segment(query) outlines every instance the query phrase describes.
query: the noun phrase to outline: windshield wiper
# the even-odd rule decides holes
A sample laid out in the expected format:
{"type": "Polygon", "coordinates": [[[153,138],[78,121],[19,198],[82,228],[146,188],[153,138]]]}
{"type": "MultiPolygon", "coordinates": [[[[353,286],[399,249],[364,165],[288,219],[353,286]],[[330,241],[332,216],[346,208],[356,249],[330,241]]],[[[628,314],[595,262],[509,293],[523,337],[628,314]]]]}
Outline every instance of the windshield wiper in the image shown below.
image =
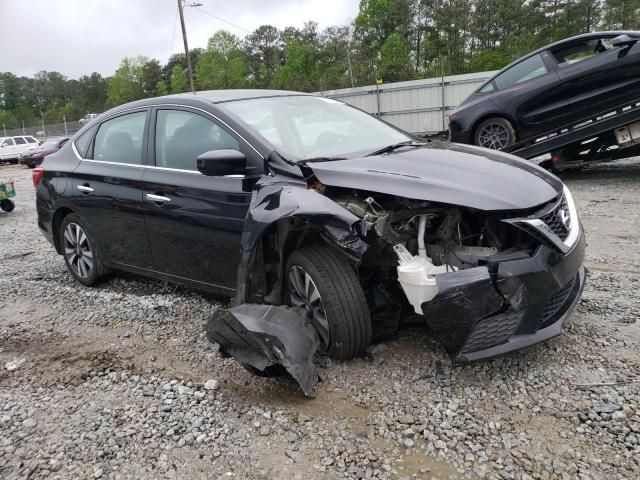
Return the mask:
{"type": "Polygon", "coordinates": [[[373,152],[366,155],[367,156],[374,156],[386,153],[389,153],[403,147],[418,147],[423,146],[428,144],[426,143],[415,142],[414,140],[409,140],[407,141],[389,145],[379,149],[373,152]]]}
{"type": "Polygon", "coordinates": [[[322,156],[318,156],[320,157],[305,158],[300,160],[300,162],[322,162],[338,160],[345,160],[348,158],[344,157],[340,157],[322,156]]]}

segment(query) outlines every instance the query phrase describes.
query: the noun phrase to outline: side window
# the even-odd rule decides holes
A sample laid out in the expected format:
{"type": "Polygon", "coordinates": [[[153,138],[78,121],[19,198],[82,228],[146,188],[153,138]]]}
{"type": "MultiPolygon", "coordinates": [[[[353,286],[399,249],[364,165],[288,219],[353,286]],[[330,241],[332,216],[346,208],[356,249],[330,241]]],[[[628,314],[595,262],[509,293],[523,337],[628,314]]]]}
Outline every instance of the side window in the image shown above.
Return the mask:
{"type": "Polygon", "coordinates": [[[500,90],[538,77],[547,73],[548,71],[540,54],[537,54],[515,65],[495,78],[495,83],[500,90]]]}
{"type": "Polygon", "coordinates": [[[142,164],[142,150],[145,124],[146,120],[147,112],[139,112],[120,116],[104,122],[99,127],[95,139],[93,155],[93,159],[119,163],[138,164],[142,164]]]}
{"type": "Polygon", "coordinates": [[[13,138],[8,138],[4,140],[2,144],[3,147],[14,146],[14,142],[13,138]]]}
{"type": "Polygon", "coordinates": [[[26,139],[28,143],[38,143],[36,139],[33,137],[25,137],[25,139],[26,139]]]}
{"type": "Polygon", "coordinates": [[[23,145],[27,144],[26,140],[22,137],[15,137],[15,141],[16,145],[23,145]]]}
{"type": "Polygon", "coordinates": [[[79,154],[82,158],[87,158],[88,153],[92,138],[97,128],[96,125],[85,132],[73,142],[79,154]]]}
{"type": "Polygon", "coordinates": [[[486,93],[494,91],[494,87],[493,82],[491,82],[487,84],[478,91],[480,93],[486,93]]]}
{"type": "Polygon", "coordinates": [[[211,120],[195,113],[177,110],[158,110],[157,114],[155,140],[155,156],[156,165],[162,167],[197,171],[197,157],[203,153],[211,150],[228,149],[240,150],[239,143],[228,133],[222,128],[211,120]]]}
{"type": "Polygon", "coordinates": [[[612,42],[612,38],[608,37],[602,37],[567,46],[564,46],[552,52],[557,61],[560,68],[594,57],[610,50],[613,48],[612,42]]]}

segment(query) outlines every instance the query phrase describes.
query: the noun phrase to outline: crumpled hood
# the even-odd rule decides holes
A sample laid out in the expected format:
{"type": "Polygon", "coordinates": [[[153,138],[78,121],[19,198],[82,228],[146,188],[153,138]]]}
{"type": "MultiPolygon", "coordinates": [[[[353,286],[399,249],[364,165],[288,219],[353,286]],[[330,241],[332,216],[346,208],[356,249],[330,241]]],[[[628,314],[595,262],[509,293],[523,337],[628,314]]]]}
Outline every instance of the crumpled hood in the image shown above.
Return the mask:
{"type": "Polygon", "coordinates": [[[488,211],[529,209],[553,200],[562,192],[563,184],[558,178],[532,163],[511,155],[471,146],[441,142],[432,142],[424,147],[375,156],[323,162],[311,162],[307,164],[322,183],[330,186],[350,188],[394,195],[406,198],[438,202],[488,211]]]}

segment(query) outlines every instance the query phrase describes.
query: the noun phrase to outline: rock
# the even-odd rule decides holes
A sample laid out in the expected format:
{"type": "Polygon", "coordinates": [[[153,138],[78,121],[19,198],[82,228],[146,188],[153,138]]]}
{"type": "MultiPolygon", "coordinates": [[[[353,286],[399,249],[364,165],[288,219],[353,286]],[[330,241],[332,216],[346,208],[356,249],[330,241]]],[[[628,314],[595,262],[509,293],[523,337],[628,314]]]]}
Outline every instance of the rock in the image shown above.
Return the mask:
{"type": "Polygon", "coordinates": [[[265,425],[261,427],[259,431],[260,436],[269,436],[271,433],[271,427],[267,425],[265,425]]]}
{"type": "Polygon", "coordinates": [[[214,379],[209,379],[204,383],[204,387],[206,390],[213,391],[218,390],[219,386],[218,380],[214,379]]]}
{"type": "Polygon", "coordinates": [[[618,406],[616,404],[608,402],[595,402],[593,405],[593,410],[597,413],[613,413],[614,411],[618,410],[618,406]]]}
{"type": "Polygon", "coordinates": [[[406,438],[402,438],[401,442],[405,447],[405,448],[409,449],[413,447],[415,443],[413,439],[405,437],[406,438]]]}

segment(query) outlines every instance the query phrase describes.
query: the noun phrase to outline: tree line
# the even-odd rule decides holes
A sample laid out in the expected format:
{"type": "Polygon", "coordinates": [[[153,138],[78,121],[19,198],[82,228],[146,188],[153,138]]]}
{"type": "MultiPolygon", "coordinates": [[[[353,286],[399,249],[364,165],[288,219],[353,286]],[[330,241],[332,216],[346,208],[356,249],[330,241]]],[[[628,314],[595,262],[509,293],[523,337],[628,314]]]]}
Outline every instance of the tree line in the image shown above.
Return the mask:
{"type": "MultiPolygon", "coordinates": [[[[498,69],[527,52],[568,36],[599,30],[640,30],[640,0],[360,0],[359,12],[352,24],[318,29],[318,24],[309,20],[302,28],[288,27],[282,30],[270,25],[261,26],[243,38],[225,30],[215,31],[204,48],[193,49],[190,53],[196,85],[199,90],[233,88],[276,88],[311,92],[371,84],[378,80],[391,82],[498,69]]],[[[173,54],[164,65],[158,60],[141,56],[124,58],[114,74],[106,78],[96,72],[71,80],[57,72],[40,71],[33,78],[20,77],[8,72],[0,73],[0,123],[11,129],[36,124],[76,120],[88,112],[101,112],[108,108],[136,99],[185,92],[189,89],[186,55],[173,54]]]]}

